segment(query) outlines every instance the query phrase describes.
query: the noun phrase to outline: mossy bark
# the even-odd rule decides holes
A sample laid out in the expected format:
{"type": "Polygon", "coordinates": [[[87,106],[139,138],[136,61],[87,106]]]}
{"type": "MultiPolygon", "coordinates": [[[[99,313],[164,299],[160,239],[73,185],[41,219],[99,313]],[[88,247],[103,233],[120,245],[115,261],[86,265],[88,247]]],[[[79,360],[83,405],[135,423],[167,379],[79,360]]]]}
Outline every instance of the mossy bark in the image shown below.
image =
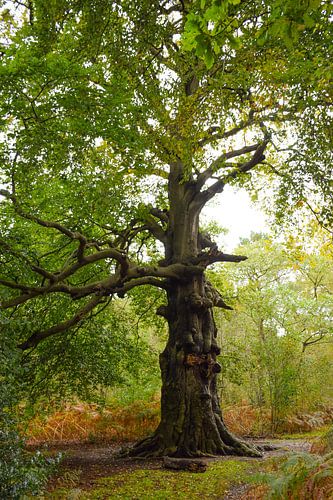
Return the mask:
{"type": "MultiPolygon", "coordinates": [[[[193,457],[205,455],[223,455],[227,454],[255,456],[259,455],[258,450],[239,440],[227,430],[222,417],[217,389],[216,377],[221,368],[217,361],[217,356],[220,351],[216,341],[217,331],[213,315],[213,306],[217,303],[216,296],[221,297],[206,280],[203,266],[202,273],[187,279],[173,279],[168,281],[168,303],[157,311],[168,320],[169,336],[166,348],[160,356],[160,364],[162,377],[161,422],[153,436],[136,445],[131,451],[131,455],[144,456],[156,456],[167,455],[179,457],[193,457]]],[[[207,243],[203,245],[199,232],[199,215],[202,207],[196,202],[196,194],[191,181],[182,181],[183,166],[178,162],[171,166],[171,173],[169,179],[169,198],[170,204],[165,263],[190,263],[200,255],[207,243]]]]}
{"type": "Polygon", "coordinates": [[[216,329],[209,297],[207,297],[204,276],[195,278],[185,285],[174,285],[169,293],[168,315],[169,331],[169,340],[164,351],[160,356],[160,364],[162,377],[161,421],[154,435],[136,446],[130,453],[139,456],[154,456],[166,455],[180,457],[194,457],[206,455],[234,455],[259,456],[258,450],[239,440],[227,430],[222,417],[216,383],[217,374],[222,370],[216,358],[219,351],[216,341],[216,329]]]}

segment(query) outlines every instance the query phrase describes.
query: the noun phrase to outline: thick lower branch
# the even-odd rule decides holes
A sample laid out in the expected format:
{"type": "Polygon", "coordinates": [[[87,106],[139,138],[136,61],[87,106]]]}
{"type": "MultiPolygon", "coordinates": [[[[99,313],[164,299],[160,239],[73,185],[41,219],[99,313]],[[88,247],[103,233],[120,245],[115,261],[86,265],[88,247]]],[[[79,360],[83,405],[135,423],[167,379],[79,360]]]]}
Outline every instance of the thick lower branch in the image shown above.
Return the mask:
{"type": "Polygon", "coordinates": [[[68,320],[58,324],[43,331],[36,332],[31,335],[27,340],[18,346],[20,349],[25,350],[36,346],[43,340],[47,338],[56,334],[61,333],[68,330],[72,327],[77,324],[81,321],[99,304],[105,300],[105,298],[98,295],[97,295],[85,305],[85,306],[78,310],[74,316],[68,320]]]}

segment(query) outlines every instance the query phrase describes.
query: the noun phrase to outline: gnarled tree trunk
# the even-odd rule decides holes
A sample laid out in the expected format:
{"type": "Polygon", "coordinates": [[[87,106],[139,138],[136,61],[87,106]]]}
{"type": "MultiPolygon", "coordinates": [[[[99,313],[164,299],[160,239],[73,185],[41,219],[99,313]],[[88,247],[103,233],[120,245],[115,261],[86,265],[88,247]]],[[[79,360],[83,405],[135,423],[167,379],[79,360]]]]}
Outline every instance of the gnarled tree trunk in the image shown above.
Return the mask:
{"type": "Polygon", "coordinates": [[[258,450],[240,441],[226,429],[221,413],[216,383],[216,378],[221,369],[216,357],[219,351],[216,341],[216,329],[212,312],[212,301],[203,275],[185,284],[174,284],[169,293],[169,305],[162,312],[167,316],[169,327],[169,338],[166,348],[160,356],[162,379],[161,420],[158,428],[153,436],[140,443],[132,450],[132,454],[144,456],[159,455],[168,455],[182,457],[192,457],[204,455],[223,455],[227,454],[238,455],[258,456],[258,450]]]}
{"type": "MultiPolygon", "coordinates": [[[[223,455],[227,454],[256,456],[260,453],[252,446],[240,441],[227,430],[222,417],[217,389],[217,374],[222,370],[216,358],[220,351],[216,341],[217,331],[213,315],[213,305],[225,306],[220,295],[205,278],[203,265],[202,273],[186,279],[170,279],[168,283],[168,305],[159,308],[158,313],[166,318],[169,328],[169,338],[164,351],[160,356],[160,363],[162,378],[161,421],[154,435],[138,444],[132,450],[130,454],[140,456],[168,455],[180,457],[192,457],[204,455],[223,455]]],[[[199,217],[201,206],[197,203],[190,182],[179,182],[181,165],[175,163],[170,180],[170,207],[166,249],[166,263],[192,263],[202,254],[203,246],[199,230],[199,217]]]]}

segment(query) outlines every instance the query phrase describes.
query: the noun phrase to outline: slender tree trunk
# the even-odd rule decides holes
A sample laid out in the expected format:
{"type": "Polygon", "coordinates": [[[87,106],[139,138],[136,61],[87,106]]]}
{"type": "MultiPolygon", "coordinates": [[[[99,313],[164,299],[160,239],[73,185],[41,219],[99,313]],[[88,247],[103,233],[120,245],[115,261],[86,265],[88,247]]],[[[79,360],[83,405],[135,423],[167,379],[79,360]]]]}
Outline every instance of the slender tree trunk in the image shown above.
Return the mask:
{"type": "MultiPolygon", "coordinates": [[[[217,389],[216,378],[221,369],[216,357],[220,351],[216,341],[217,331],[213,315],[214,295],[217,293],[206,279],[203,270],[202,274],[196,275],[186,280],[168,280],[168,304],[159,309],[158,313],[166,318],[169,328],[169,338],[165,349],[160,356],[160,363],[162,378],[161,421],[154,435],[135,446],[131,453],[138,456],[151,456],[168,455],[182,457],[191,457],[205,455],[223,455],[227,454],[259,456],[258,450],[240,441],[227,430],[222,417],[217,389]]],[[[168,239],[166,247],[166,262],[191,262],[201,251],[199,231],[199,219],[200,207],[193,203],[194,196],[189,182],[179,182],[181,165],[175,164],[169,181],[170,203],[168,239]]]]}

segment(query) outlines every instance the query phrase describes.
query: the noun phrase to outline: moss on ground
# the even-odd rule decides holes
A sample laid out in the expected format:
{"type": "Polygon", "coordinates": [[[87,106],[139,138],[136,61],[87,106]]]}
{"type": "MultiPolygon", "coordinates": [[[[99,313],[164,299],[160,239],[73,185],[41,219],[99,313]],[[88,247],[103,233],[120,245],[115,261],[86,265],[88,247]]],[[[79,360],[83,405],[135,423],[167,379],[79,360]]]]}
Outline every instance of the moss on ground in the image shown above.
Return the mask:
{"type": "Polygon", "coordinates": [[[257,470],[263,464],[259,461],[249,461],[232,459],[213,462],[209,464],[208,470],[204,473],[178,472],[146,469],[117,473],[110,477],[106,477],[98,480],[92,489],[84,491],[77,488],[63,489],[58,489],[48,494],[46,498],[74,500],[95,499],[120,499],[125,500],[142,499],[169,500],[174,498],[181,499],[221,499],[229,489],[238,484],[250,482],[251,474],[257,470]]]}

